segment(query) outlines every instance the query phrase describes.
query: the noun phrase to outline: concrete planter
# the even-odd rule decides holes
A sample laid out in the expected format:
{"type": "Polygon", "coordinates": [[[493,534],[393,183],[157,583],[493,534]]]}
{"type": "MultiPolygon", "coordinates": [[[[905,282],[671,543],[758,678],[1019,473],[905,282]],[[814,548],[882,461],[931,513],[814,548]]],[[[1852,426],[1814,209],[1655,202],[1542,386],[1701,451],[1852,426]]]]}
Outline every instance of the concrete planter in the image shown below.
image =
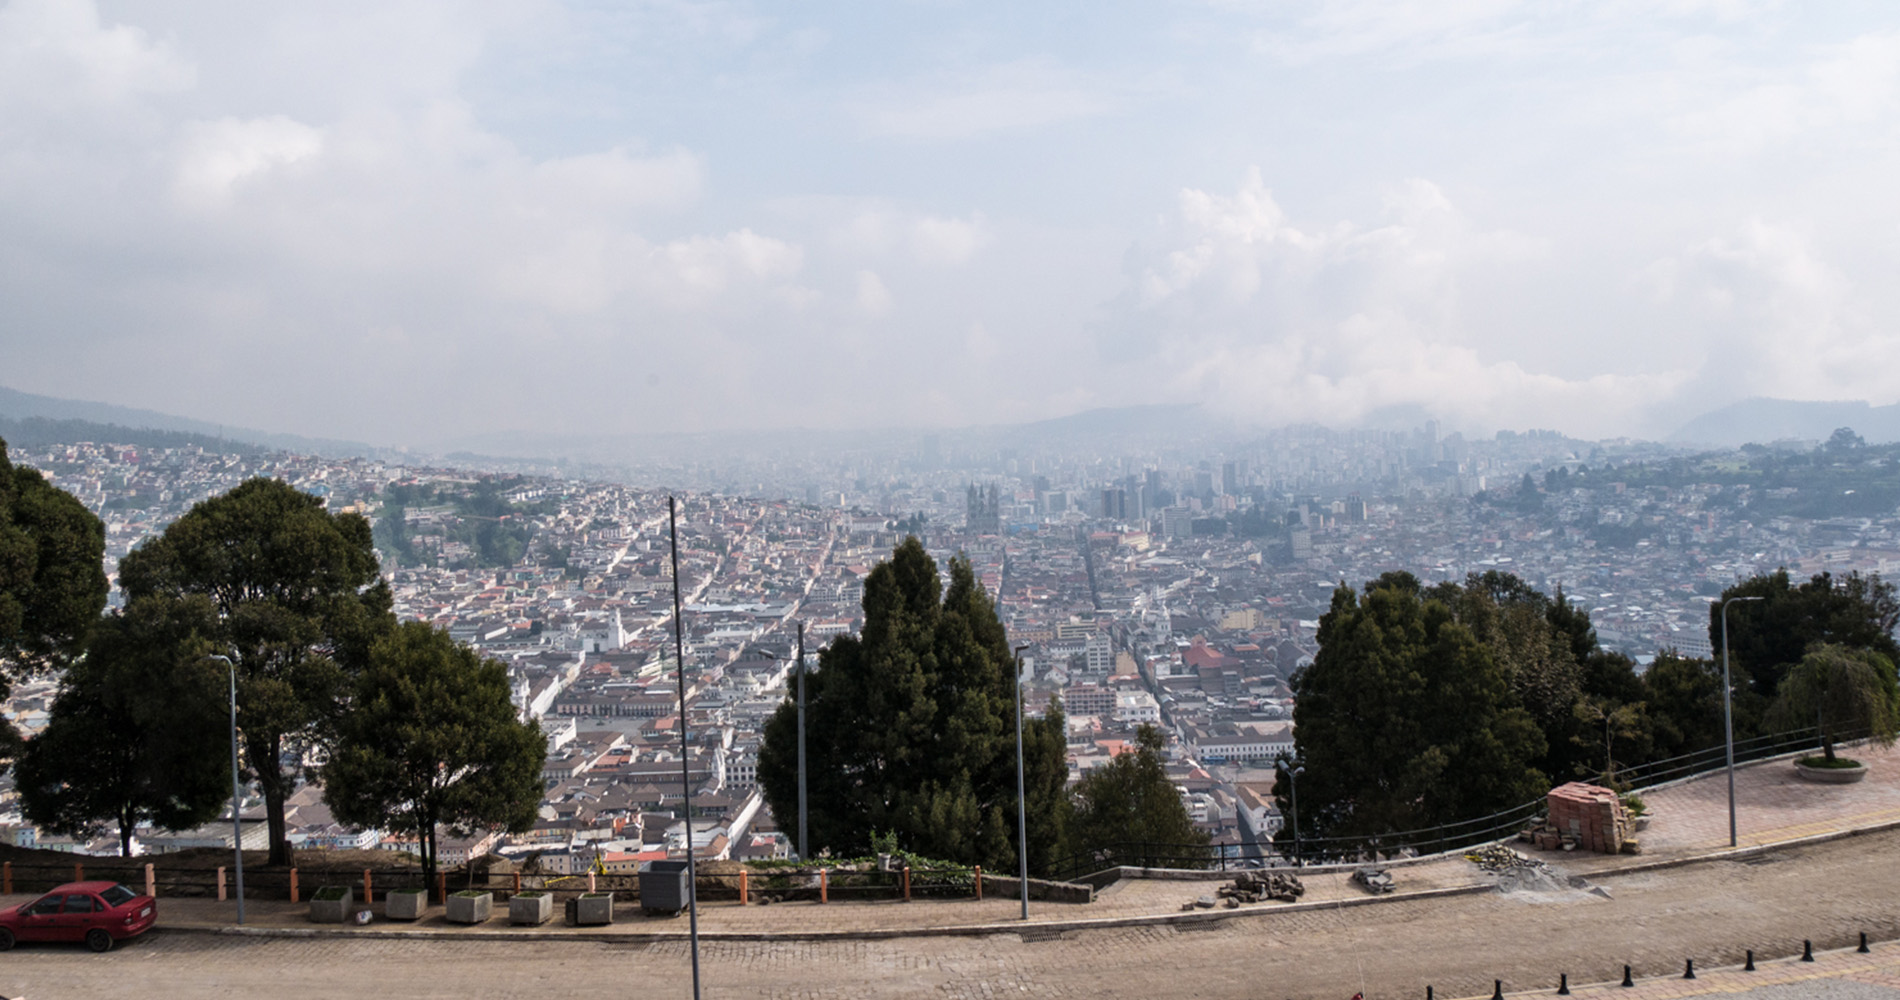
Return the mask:
{"type": "Polygon", "coordinates": [[[568,901],[566,906],[568,922],[576,926],[594,926],[607,925],[613,923],[613,895],[610,891],[603,893],[585,893],[568,901]]]}
{"type": "Polygon", "coordinates": [[[492,893],[474,890],[464,890],[448,896],[446,904],[446,918],[451,922],[465,924],[480,924],[490,919],[492,915],[493,898],[492,893]]]}
{"type": "Polygon", "coordinates": [[[550,921],[553,914],[553,897],[545,892],[524,892],[512,896],[509,901],[509,913],[510,923],[514,925],[541,925],[550,921]]]}
{"type": "Polygon", "coordinates": [[[427,889],[399,889],[390,891],[386,896],[385,915],[389,920],[418,920],[424,916],[429,907],[427,889]]]}
{"type": "Polygon", "coordinates": [[[349,887],[323,887],[312,894],[309,906],[309,918],[312,922],[323,923],[345,923],[353,908],[353,894],[349,887]]]}
{"type": "Polygon", "coordinates": [[[1816,783],[1837,784],[1859,783],[1865,776],[1868,769],[1863,765],[1847,768],[1810,767],[1797,760],[1794,765],[1800,779],[1816,783]]]}
{"type": "Polygon", "coordinates": [[[644,864],[639,871],[639,888],[640,904],[647,915],[677,915],[690,904],[692,888],[689,883],[688,861],[656,860],[644,864]]]}

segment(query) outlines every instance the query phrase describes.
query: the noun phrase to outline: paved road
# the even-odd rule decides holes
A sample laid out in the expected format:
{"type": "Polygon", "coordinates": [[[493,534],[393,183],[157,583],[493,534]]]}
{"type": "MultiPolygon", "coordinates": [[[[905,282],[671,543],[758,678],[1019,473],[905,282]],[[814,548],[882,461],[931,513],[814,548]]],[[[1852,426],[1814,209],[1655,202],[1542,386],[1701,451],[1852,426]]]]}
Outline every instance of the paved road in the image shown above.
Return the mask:
{"type": "MultiPolygon", "coordinates": [[[[1774,852],[1749,861],[1704,862],[1662,871],[1598,877],[1611,899],[1576,890],[1467,896],[1257,916],[1199,925],[1073,931],[1041,940],[1010,934],[875,941],[716,943],[701,951],[706,997],[858,998],[881,997],[992,998],[1000,996],[1278,998],[1420,997],[1430,983],[1441,997],[1488,995],[1494,977],[1511,989],[1551,990],[1560,971],[1579,983],[1613,979],[1629,961],[1639,976],[1679,973],[1687,956],[1706,969],[1741,960],[1744,947],[1766,956],[1791,953],[1807,937],[1823,948],[1848,944],[1863,929],[1879,941],[1900,937],[1900,894],[1895,893],[1900,830],[1774,852]]],[[[0,958],[0,995],[11,997],[254,997],[314,990],[341,996],[456,997],[681,997],[690,995],[688,956],[683,944],[414,941],[378,939],[253,939],[161,932],[102,956],[63,948],[24,946],[0,958]]]]}

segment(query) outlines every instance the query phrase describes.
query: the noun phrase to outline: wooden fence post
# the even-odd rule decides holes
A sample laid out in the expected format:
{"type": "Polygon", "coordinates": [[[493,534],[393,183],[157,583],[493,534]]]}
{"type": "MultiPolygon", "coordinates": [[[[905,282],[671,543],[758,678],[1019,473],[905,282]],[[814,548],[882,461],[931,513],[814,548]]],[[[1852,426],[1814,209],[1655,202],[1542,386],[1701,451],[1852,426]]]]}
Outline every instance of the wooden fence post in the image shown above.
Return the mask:
{"type": "Polygon", "coordinates": [[[154,865],[148,862],[144,864],[145,895],[156,898],[156,886],[154,865]]]}
{"type": "Polygon", "coordinates": [[[983,889],[982,876],[982,869],[979,864],[974,867],[974,879],[975,899],[981,902],[983,889]]]}
{"type": "Polygon", "coordinates": [[[225,901],[227,897],[226,894],[226,882],[225,884],[226,871],[225,867],[219,866],[216,870],[216,881],[217,897],[218,901],[225,901]]]}
{"type": "Polygon", "coordinates": [[[739,888],[740,902],[742,906],[747,904],[749,899],[749,888],[748,871],[743,868],[739,874],[739,888]]]}
{"type": "Polygon", "coordinates": [[[0,869],[0,892],[11,895],[13,892],[13,883],[11,862],[5,862],[0,869]]]}
{"type": "Polygon", "coordinates": [[[74,882],[81,882],[85,881],[84,876],[84,868],[83,863],[75,863],[74,868],[74,882]]]}
{"type": "Polygon", "coordinates": [[[513,892],[517,895],[521,893],[522,889],[522,876],[520,870],[513,871],[513,892]]]}
{"type": "Polygon", "coordinates": [[[297,868],[291,868],[289,874],[289,891],[290,901],[294,904],[299,902],[299,878],[297,868]]]}
{"type": "Polygon", "coordinates": [[[363,899],[365,904],[373,903],[372,873],[368,867],[363,870],[363,877],[364,895],[363,899]]]}
{"type": "Polygon", "coordinates": [[[821,903],[828,903],[828,870],[820,869],[820,878],[821,903]]]}
{"type": "Polygon", "coordinates": [[[440,903],[446,905],[447,892],[446,889],[446,873],[438,871],[437,876],[437,891],[440,903]]]}
{"type": "Polygon", "coordinates": [[[906,902],[911,901],[911,891],[910,866],[906,864],[902,870],[902,877],[903,897],[906,902]]]}
{"type": "Polygon", "coordinates": [[[597,876],[595,872],[590,870],[587,877],[588,883],[588,892],[593,893],[597,891],[597,876]]]}

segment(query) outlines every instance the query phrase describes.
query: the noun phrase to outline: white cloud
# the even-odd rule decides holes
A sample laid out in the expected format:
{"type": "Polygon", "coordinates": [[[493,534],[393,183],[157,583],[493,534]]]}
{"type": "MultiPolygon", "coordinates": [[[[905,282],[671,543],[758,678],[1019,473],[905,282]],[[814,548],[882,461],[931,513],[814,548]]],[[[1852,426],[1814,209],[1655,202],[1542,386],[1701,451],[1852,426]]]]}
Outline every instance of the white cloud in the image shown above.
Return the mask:
{"type": "Polygon", "coordinates": [[[223,202],[234,185],[264,171],[289,166],[320,154],[324,140],[320,130],[281,115],[247,120],[227,118],[209,122],[186,123],[182,131],[175,186],[182,199],[201,204],[223,202]]]}
{"type": "Polygon", "coordinates": [[[1066,121],[1106,115],[1118,104],[1110,87],[1039,59],[990,67],[945,79],[910,85],[911,93],[895,92],[861,111],[861,118],[875,133],[902,138],[928,140],[962,140],[997,133],[1022,132],[1066,121]]]}

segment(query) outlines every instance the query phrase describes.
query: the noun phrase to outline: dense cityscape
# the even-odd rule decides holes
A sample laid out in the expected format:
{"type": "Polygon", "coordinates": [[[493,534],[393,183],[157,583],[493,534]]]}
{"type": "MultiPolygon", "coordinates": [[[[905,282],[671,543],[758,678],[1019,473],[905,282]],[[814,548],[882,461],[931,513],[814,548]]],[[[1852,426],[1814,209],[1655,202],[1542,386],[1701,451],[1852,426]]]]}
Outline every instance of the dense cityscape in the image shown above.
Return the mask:
{"type": "MultiPolygon", "coordinates": [[[[1137,726],[1157,723],[1168,737],[1169,772],[1195,824],[1230,850],[1252,850],[1280,829],[1271,762],[1293,750],[1290,677],[1316,653],[1315,630],[1334,590],[1403,569],[1431,583],[1499,570],[1588,610],[1602,644],[1645,663],[1661,650],[1709,656],[1708,601],[1734,580],[1769,571],[1893,574],[1900,566],[1899,520],[1884,490],[1837,490],[1836,478],[1892,479],[1893,457],[1848,436],[1709,454],[1636,441],[1582,442],[1542,431],[1471,442],[1428,424],[1406,434],[1295,428],[1205,452],[956,451],[929,435],[900,450],[753,470],[753,495],[704,491],[680,496],[678,568],[685,615],[689,803],[681,800],[679,691],[671,664],[673,585],[666,491],[609,482],[271,451],[73,441],[13,447],[14,464],[34,467],[105,520],[109,576],[119,560],[198,502],[256,476],[272,477],[370,519],[398,617],[432,623],[507,665],[517,707],[542,723],[548,747],[539,820],[528,833],[444,839],[441,859],[451,865],[483,852],[536,856],[544,871],[627,870],[656,857],[787,858],[793,844],[761,797],[756,774],[763,722],[785,700],[802,630],[808,664],[829,639],[861,628],[864,577],[907,535],[917,535],[940,564],[967,557],[1019,650],[1031,713],[1057,696],[1065,709],[1071,777],[1096,769],[1129,747],[1137,726]],[[1782,476],[1744,485],[1735,474],[1750,464],[1782,476]]],[[[402,834],[339,825],[310,785],[290,798],[291,840],[303,848],[414,848],[402,834]]],[[[116,854],[118,839],[76,840],[36,829],[21,816],[9,773],[2,826],[15,846],[116,854]]],[[[42,727],[57,684],[52,678],[16,684],[6,714],[28,736],[42,727]]],[[[231,843],[228,827],[140,831],[138,847],[148,852],[231,843]]]]}

